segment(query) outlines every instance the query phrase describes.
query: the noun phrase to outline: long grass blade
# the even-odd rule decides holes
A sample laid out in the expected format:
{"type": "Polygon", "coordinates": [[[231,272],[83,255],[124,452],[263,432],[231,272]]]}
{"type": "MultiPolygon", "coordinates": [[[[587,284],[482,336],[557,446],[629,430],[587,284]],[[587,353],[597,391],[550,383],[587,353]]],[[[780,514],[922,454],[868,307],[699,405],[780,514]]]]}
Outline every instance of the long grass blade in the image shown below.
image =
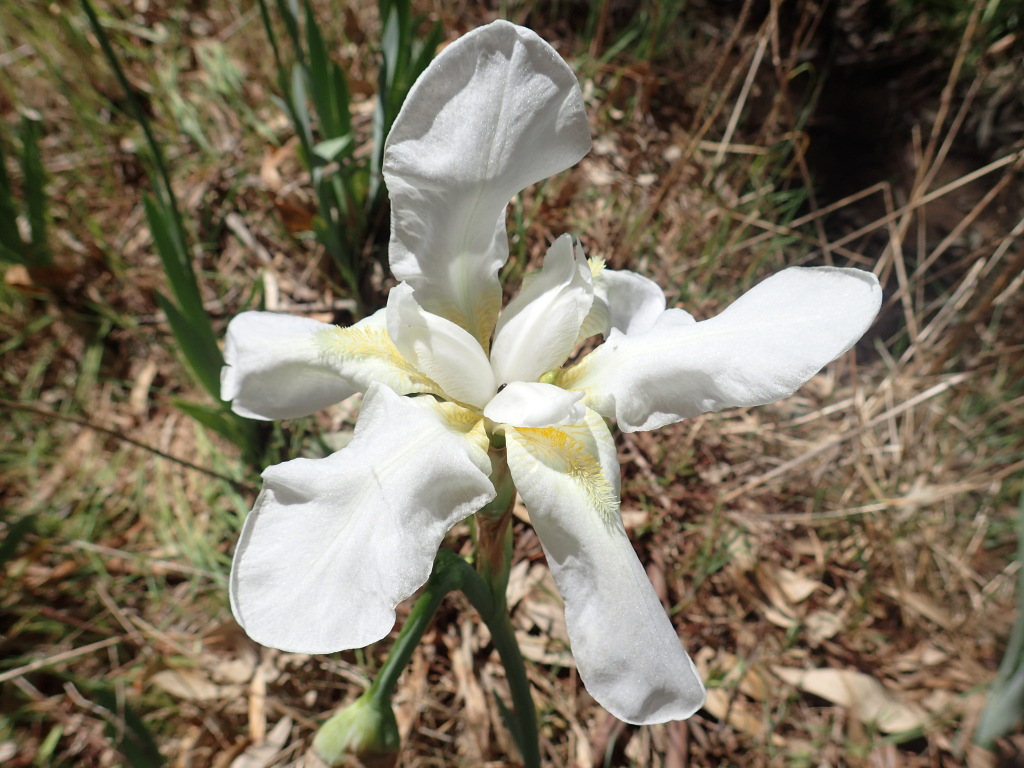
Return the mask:
{"type": "Polygon", "coordinates": [[[44,266],[52,263],[47,243],[48,202],[45,189],[46,183],[46,176],[39,149],[40,129],[40,120],[23,113],[20,128],[20,134],[22,146],[21,160],[23,195],[30,236],[29,262],[35,265],[44,266]]]}
{"type": "Polygon", "coordinates": [[[5,142],[0,135],[0,259],[16,263],[23,263],[25,255],[21,253],[23,246],[17,222],[18,213],[14,201],[14,193],[11,180],[6,168],[6,157],[5,142]]]}

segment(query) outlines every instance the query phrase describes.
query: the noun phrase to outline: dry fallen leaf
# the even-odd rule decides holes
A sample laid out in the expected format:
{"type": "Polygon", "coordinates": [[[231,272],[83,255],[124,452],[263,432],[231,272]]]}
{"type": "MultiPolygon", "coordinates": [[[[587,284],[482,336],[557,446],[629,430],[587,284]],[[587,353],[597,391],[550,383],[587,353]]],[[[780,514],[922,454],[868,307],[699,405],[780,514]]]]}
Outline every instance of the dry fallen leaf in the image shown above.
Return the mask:
{"type": "Polygon", "coordinates": [[[956,623],[945,609],[941,607],[928,597],[917,592],[892,586],[882,586],[881,591],[897,602],[902,608],[922,616],[946,630],[952,630],[956,623]]]}
{"type": "MultiPolygon", "coordinates": [[[[731,694],[723,689],[709,689],[703,709],[719,720],[727,723],[737,730],[760,739],[766,735],[766,726],[764,718],[759,716],[752,711],[749,701],[731,694]]],[[[771,734],[773,744],[780,745],[785,742],[779,734],[771,734]]]]}
{"type": "Polygon", "coordinates": [[[286,743],[291,731],[292,723],[291,718],[286,716],[281,719],[273,728],[264,741],[250,745],[244,752],[232,761],[229,768],[266,768],[276,759],[286,743]]]}
{"type": "Polygon", "coordinates": [[[794,616],[793,607],[807,598],[821,586],[819,582],[791,570],[766,563],[761,563],[756,568],[754,574],[759,587],[778,612],[788,617],[794,616]]]}
{"type": "Polygon", "coordinates": [[[796,571],[784,568],[778,568],[775,575],[779,587],[790,603],[797,604],[805,600],[821,586],[821,582],[796,571]]]}
{"type": "Polygon", "coordinates": [[[207,672],[197,669],[165,669],[151,676],[150,681],[165,691],[180,699],[197,702],[209,701],[234,697],[240,695],[242,688],[238,685],[219,685],[211,680],[207,672]]]}
{"type": "Polygon", "coordinates": [[[917,706],[900,700],[873,677],[853,670],[823,669],[806,670],[776,666],[771,670],[785,682],[803,691],[817,696],[849,710],[856,718],[865,723],[873,724],[883,732],[894,733],[909,731],[923,727],[927,721],[927,714],[917,706]]]}
{"type": "Polygon", "coordinates": [[[809,638],[815,645],[833,637],[845,627],[845,617],[831,610],[819,610],[808,615],[804,620],[809,638]]]}

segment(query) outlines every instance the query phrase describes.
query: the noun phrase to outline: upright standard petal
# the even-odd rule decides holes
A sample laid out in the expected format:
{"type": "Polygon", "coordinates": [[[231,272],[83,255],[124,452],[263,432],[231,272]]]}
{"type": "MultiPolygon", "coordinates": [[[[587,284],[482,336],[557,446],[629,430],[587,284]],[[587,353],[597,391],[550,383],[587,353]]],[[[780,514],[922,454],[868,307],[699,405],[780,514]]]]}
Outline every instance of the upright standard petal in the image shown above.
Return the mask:
{"type": "Polygon", "coordinates": [[[506,307],[499,321],[490,357],[496,380],[501,384],[517,381],[537,381],[545,373],[562,365],[574,349],[580,328],[593,302],[593,285],[590,269],[580,249],[574,245],[571,235],[563,235],[553,243],[546,254],[542,269],[506,307]]]}
{"type": "Polygon", "coordinates": [[[586,688],[603,707],[627,723],[648,724],[689,717],[704,703],[704,688],[627,537],[618,507],[619,477],[614,442],[600,415],[588,410],[585,423],[573,427],[505,430],[509,469],[542,544],[556,584],[563,597],[572,652],[586,688]]]}
{"type": "Polygon", "coordinates": [[[447,47],[425,70],[410,92],[386,141],[383,170],[392,205],[391,269],[397,278],[411,283],[423,308],[461,325],[486,348],[500,307],[501,295],[498,273],[508,256],[504,207],[521,189],[575,164],[590,149],[590,135],[581,92],[574,74],[554,50],[533,32],[501,20],[470,32],[447,47]]]}
{"type": "Polygon", "coordinates": [[[481,408],[487,403],[496,391],[496,385],[490,364],[479,342],[461,327],[442,317],[426,311],[416,301],[413,290],[407,283],[402,283],[391,290],[388,297],[387,324],[391,339],[404,358],[408,360],[421,372],[439,385],[448,398],[481,408]]]}
{"type": "Polygon", "coordinates": [[[353,441],[341,451],[323,459],[298,459],[270,467],[263,473],[264,487],[244,525],[233,561],[230,581],[231,603],[235,617],[250,637],[261,644],[294,652],[325,653],[364,646],[383,638],[395,624],[395,608],[427,580],[439,545],[449,529],[494,497],[494,488],[449,420],[376,384],[367,393],[353,441]]]}
{"type": "Polygon", "coordinates": [[[322,354],[316,335],[333,327],[308,318],[254,311],[241,313],[228,324],[224,350],[225,365],[221,372],[221,398],[232,403],[232,410],[245,417],[264,420],[295,418],[308,415],[345,399],[361,389],[342,375],[322,354]]]}
{"type": "Polygon", "coordinates": [[[773,402],[791,395],[824,366],[850,348],[866,332],[881,306],[881,288],[873,274],[855,269],[793,267],[766,279],[714,318],[697,323],[680,310],[667,310],[647,332],[626,335],[613,330],[606,342],[559,378],[558,383],[566,389],[587,391],[585,403],[607,417],[614,416],[624,431],[655,429],[701,413],[733,406],[752,406],[773,402]]]}

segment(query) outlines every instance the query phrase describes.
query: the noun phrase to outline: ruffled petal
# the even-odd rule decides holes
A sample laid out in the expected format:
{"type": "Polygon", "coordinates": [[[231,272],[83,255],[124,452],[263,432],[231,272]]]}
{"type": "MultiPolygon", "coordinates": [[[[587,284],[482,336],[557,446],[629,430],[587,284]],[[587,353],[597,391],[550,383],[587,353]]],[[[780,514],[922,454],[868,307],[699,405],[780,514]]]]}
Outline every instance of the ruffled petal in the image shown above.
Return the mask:
{"type": "Polygon", "coordinates": [[[420,372],[441,387],[448,398],[482,408],[496,391],[496,384],[489,361],[477,340],[461,327],[443,317],[427,312],[419,305],[409,284],[403,282],[391,290],[388,297],[387,314],[388,330],[397,350],[420,372]]]}
{"type": "Polygon", "coordinates": [[[453,321],[471,333],[486,349],[500,307],[501,295],[498,273],[508,256],[504,207],[521,189],[575,164],[590,149],[590,135],[581,92],[574,74],[554,50],[533,32],[500,20],[470,32],[450,45],[431,63],[412,88],[387,139],[383,169],[392,205],[391,269],[397,278],[411,283],[423,308],[453,321]]]}
{"type": "Polygon", "coordinates": [[[562,365],[574,349],[581,325],[590,309],[593,299],[592,276],[581,249],[574,245],[570,235],[563,235],[554,242],[547,252],[541,272],[528,282],[504,310],[499,321],[490,357],[496,380],[501,384],[516,381],[536,381],[545,373],[562,365]]]}
{"type": "Polygon", "coordinates": [[[483,412],[484,416],[497,423],[521,427],[544,427],[577,423],[583,419],[586,410],[579,402],[585,394],[581,392],[569,392],[551,384],[532,382],[511,382],[488,403],[483,412]]]}
{"type": "Polygon", "coordinates": [[[618,466],[613,439],[600,416],[589,410],[584,425],[558,428],[506,430],[508,464],[517,489],[526,506],[542,544],[556,584],[565,602],[566,620],[573,655],[586,688],[603,707],[627,723],[646,724],[690,717],[704,702],[704,688],[626,535],[618,506],[618,466]]]}
{"type": "Polygon", "coordinates": [[[666,310],[648,331],[627,335],[613,330],[605,343],[560,377],[558,383],[566,389],[587,391],[586,404],[608,417],[614,416],[624,431],[654,429],[701,413],[733,406],[751,406],[769,403],[790,396],[825,365],[849,349],[865,333],[880,308],[882,291],[874,275],[857,269],[793,267],[766,279],[713,319],[697,323],[682,310],[666,310]]]}
{"type": "Polygon", "coordinates": [[[432,410],[375,384],[367,393],[353,441],[343,450],[323,459],[298,459],[270,467],[264,473],[264,487],[246,521],[234,557],[230,580],[232,613],[251,638],[264,645],[300,653],[325,653],[364,646],[385,637],[395,623],[395,607],[415,592],[428,578],[437,549],[448,529],[495,497],[493,486],[468,449],[466,438],[432,410]]]}
{"type": "Polygon", "coordinates": [[[264,420],[298,418],[339,402],[361,390],[355,383],[341,375],[336,366],[323,356],[317,335],[333,327],[308,318],[253,311],[239,314],[228,325],[224,349],[225,366],[221,369],[221,398],[231,402],[233,411],[245,417],[264,420]]]}

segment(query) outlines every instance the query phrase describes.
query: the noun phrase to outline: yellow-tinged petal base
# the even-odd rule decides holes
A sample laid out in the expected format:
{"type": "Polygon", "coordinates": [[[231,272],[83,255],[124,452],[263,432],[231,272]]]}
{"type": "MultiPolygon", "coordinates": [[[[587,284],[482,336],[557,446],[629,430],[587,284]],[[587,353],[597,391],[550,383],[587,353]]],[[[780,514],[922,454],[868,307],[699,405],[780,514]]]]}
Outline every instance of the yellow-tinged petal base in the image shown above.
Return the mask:
{"type": "Polygon", "coordinates": [[[523,438],[525,448],[538,460],[572,478],[579,486],[585,495],[591,508],[595,510],[606,524],[615,525],[619,519],[620,498],[617,491],[603,472],[598,457],[588,449],[581,435],[574,436],[573,432],[586,428],[570,427],[520,428],[513,430],[523,438]]]}

